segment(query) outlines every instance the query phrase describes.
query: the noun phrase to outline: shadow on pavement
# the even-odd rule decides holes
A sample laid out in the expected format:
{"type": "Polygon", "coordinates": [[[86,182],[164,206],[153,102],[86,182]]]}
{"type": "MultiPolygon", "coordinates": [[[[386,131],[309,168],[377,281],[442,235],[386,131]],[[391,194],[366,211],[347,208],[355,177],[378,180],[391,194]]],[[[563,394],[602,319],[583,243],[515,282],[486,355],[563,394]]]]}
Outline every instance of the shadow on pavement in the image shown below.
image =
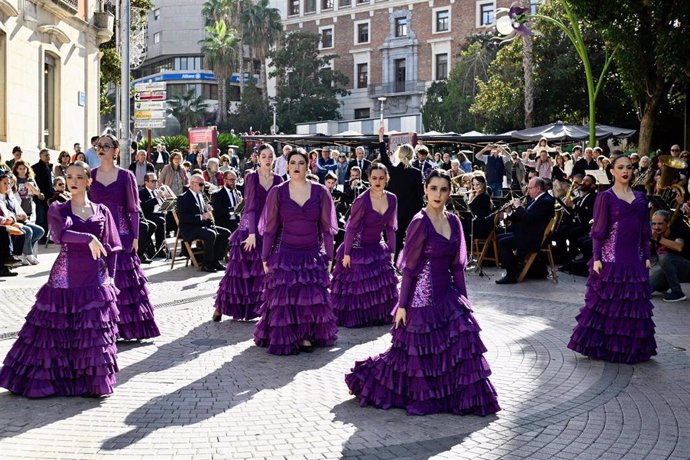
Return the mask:
{"type": "Polygon", "coordinates": [[[128,415],[124,422],[133,427],[130,431],[106,440],[101,448],[111,451],[125,448],[140,441],[159,429],[174,426],[186,426],[198,423],[211,418],[249,400],[262,391],[281,388],[292,382],[300,372],[321,368],[342,354],[345,350],[339,342],[333,349],[317,349],[314,353],[289,356],[276,356],[268,354],[265,349],[253,345],[240,353],[215,371],[172,393],[154,398],[128,415]]]}

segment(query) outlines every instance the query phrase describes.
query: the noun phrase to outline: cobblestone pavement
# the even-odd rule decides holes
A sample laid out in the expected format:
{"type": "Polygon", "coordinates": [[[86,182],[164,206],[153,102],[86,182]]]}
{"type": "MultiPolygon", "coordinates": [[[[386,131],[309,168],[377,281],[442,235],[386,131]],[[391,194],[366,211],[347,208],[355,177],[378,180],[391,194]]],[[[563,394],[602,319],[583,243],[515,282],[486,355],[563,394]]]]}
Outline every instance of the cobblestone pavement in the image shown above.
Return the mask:
{"type": "MultiPolygon", "coordinates": [[[[120,368],[115,394],[108,399],[70,398],[27,399],[0,392],[0,458],[207,458],[230,459],[253,458],[360,459],[421,458],[638,459],[690,459],[690,363],[689,302],[666,304],[655,297],[658,355],[648,363],[632,366],[592,361],[565,348],[584,294],[584,279],[562,274],[558,286],[546,281],[532,281],[512,286],[496,286],[491,279],[468,274],[468,288],[482,332],[502,411],[491,417],[437,415],[421,417],[406,416],[404,411],[360,408],[347,389],[342,378],[356,360],[387,349],[390,339],[387,327],[340,330],[337,345],[307,355],[275,357],[252,345],[253,323],[211,322],[212,298],[222,274],[203,274],[181,266],[172,271],[160,261],[147,267],[162,337],[142,343],[122,343],[119,347],[120,368]]],[[[0,282],[0,357],[6,354],[38,287],[45,281],[52,255],[42,253],[40,266],[18,268],[22,276],[0,282]]]]}

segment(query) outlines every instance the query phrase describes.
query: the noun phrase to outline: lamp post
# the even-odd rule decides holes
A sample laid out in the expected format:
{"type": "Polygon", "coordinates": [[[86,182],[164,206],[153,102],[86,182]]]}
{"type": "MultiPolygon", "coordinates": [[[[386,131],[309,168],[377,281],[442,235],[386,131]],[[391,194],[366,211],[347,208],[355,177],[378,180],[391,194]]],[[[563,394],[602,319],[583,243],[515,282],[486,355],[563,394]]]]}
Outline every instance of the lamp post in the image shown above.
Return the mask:
{"type": "Polygon", "coordinates": [[[272,110],[273,114],[273,121],[271,131],[272,129],[272,135],[278,134],[277,133],[277,123],[276,125],[277,117],[277,103],[273,100],[270,105],[271,105],[272,110]]]}
{"type": "Polygon", "coordinates": [[[131,7],[130,0],[121,0],[120,4],[119,27],[120,48],[121,60],[121,73],[118,127],[119,127],[120,155],[120,167],[126,167],[130,164],[131,160],[130,144],[131,140],[130,131],[130,19],[131,7]]]}

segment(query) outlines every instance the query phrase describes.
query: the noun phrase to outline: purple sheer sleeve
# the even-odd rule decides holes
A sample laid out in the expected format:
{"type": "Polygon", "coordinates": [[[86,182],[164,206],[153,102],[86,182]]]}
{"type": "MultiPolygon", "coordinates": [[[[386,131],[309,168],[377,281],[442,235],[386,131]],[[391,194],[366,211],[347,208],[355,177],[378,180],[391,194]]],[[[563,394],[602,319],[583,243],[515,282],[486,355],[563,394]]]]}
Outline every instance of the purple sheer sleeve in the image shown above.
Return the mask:
{"type": "Polygon", "coordinates": [[[73,224],[72,217],[68,215],[66,206],[71,206],[70,202],[62,204],[56,203],[50,206],[48,213],[48,223],[52,240],[57,244],[74,243],[88,244],[93,239],[94,235],[86,232],[80,232],[69,229],[73,224]]]}
{"type": "Polygon", "coordinates": [[[644,203],[641,213],[642,222],[641,235],[641,247],[643,256],[643,260],[650,260],[650,250],[651,228],[647,211],[648,207],[648,202],[646,196],[642,193],[638,192],[642,199],[644,203]]]}
{"type": "Polygon", "coordinates": [[[467,297],[467,292],[465,278],[464,274],[467,263],[467,251],[465,242],[465,238],[462,226],[458,217],[453,214],[449,214],[448,216],[451,221],[452,230],[458,233],[459,244],[459,248],[452,261],[450,267],[454,282],[457,288],[463,296],[467,297]]]}
{"type": "Polygon", "coordinates": [[[108,273],[111,278],[114,278],[117,256],[117,252],[122,251],[122,247],[117,228],[113,218],[109,210],[106,206],[100,204],[101,211],[104,217],[104,231],[102,243],[106,251],[106,261],[108,269],[108,273]]]}
{"type": "Polygon", "coordinates": [[[314,184],[318,187],[318,193],[320,193],[320,200],[321,210],[319,227],[323,238],[325,252],[330,260],[333,258],[334,250],[334,236],[338,231],[338,223],[334,203],[329,191],[322,185],[318,185],[314,184]]]}
{"type": "Polygon", "coordinates": [[[591,231],[591,235],[593,248],[593,261],[601,261],[601,254],[603,243],[607,236],[609,229],[609,204],[608,194],[612,192],[607,191],[600,194],[596,199],[593,212],[593,220],[594,220],[591,231]]]}
{"type": "Polygon", "coordinates": [[[367,209],[365,200],[369,200],[369,192],[360,194],[353,203],[351,208],[349,217],[345,227],[344,250],[344,255],[350,255],[350,253],[356,234],[362,230],[362,225],[367,209]]]}
{"type": "Polygon", "coordinates": [[[245,205],[244,212],[247,216],[248,230],[248,234],[255,234],[256,232],[258,204],[256,197],[256,186],[259,181],[257,172],[253,172],[248,174],[245,180],[244,191],[244,197],[245,205]]]}
{"type": "Polygon", "coordinates": [[[130,171],[124,170],[126,177],[126,185],[125,189],[126,201],[126,209],[129,214],[132,227],[132,234],[134,239],[139,239],[139,211],[140,207],[139,202],[138,190],[135,175],[130,171]]]}
{"type": "Polygon", "coordinates": [[[395,253],[397,241],[396,240],[396,231],[398,227],[397,220],[397,198],[393,193],[388,193],[388,198],[389,212],[392,214],[386,226],[385,230],[386,234],[386,238],[389,252],[393,254],[395,253]]]}
{"type": "Polygon", "coordinates": [[[262,213],[259,221],[258,230],[263,237],[262,250],[261,256],[263,261],[267,261],[274,243],[275,238],[280,226],[279,199],[279,192],[282,187],[275,187],[270,190],[262,213]]]}
{"type": "Polygon", "coordinates": [[[413,219],[407,230],[405,238],[405,244],[401,253],[397,264],[399,269],[403,274],[398,305],[400,307],[407,307],[412,296],[412,292],[414,285],[414,281],[420,270],[422,265],[424,248],[426,244],[427,236],[427,231],[424,219],[424,214],[418,213],[413,219]]]}

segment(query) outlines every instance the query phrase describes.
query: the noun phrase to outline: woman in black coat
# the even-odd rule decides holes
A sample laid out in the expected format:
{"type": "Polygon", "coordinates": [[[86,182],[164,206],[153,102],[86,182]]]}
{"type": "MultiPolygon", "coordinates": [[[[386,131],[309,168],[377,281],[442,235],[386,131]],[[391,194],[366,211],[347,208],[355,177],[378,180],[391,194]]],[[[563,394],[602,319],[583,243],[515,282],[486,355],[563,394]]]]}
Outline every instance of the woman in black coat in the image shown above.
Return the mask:
{"type": "Polygon", "coordinates": [[[396,257],[402,248],[405,235],[412,218],[424,207],[423,199],[424,193],[422,172],[410,165],[414,155],[414,148],[408,144],[399,145],[394,154],[399,158],[400,163],[394,166],[391,161],[384,140],[384,128],[379,127],[379,147],[381,162],[388,168],[390,177],[387,189],[397,197],[398,203],[397,211],[398,227],[396,233],[396,257]]]}

